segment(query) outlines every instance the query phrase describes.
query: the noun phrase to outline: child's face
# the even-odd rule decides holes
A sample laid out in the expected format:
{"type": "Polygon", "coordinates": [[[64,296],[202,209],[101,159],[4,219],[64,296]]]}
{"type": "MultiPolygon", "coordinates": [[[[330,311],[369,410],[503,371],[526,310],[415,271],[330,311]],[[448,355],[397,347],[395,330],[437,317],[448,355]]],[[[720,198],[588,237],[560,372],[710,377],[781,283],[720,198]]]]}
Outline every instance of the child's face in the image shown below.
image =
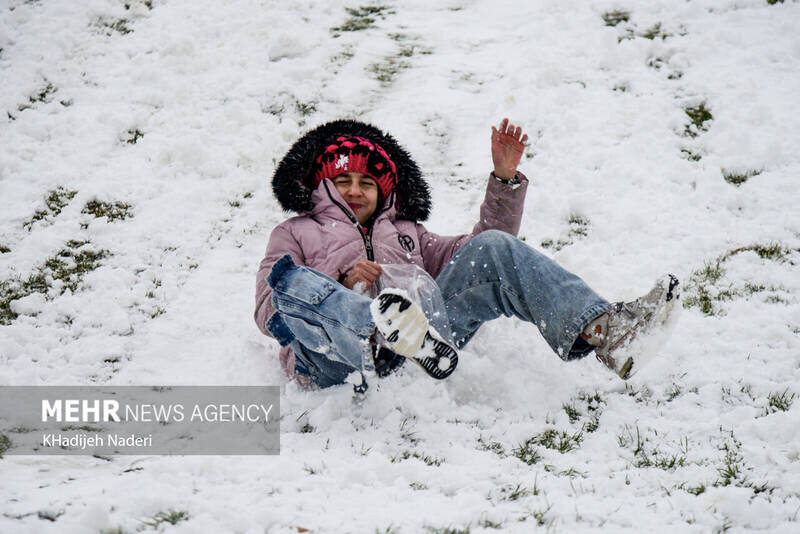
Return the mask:
{"type": "Polygon", "coordinates": [[[362,225],[366,223],[373,214],[377,208],[378,194],[378,188],[374,179],[362,173],[354,172],[349,172],[336,176],[333,180],[334,185],[343,198],[355,213],[357,219],[362,225]]]}

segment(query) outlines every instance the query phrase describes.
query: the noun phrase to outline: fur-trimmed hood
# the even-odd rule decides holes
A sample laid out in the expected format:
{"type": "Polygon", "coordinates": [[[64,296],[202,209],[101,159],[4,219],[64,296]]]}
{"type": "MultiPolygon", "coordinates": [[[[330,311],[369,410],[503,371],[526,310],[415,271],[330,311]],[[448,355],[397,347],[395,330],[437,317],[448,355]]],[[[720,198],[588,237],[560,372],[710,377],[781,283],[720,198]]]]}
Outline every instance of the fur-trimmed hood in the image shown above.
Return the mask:
{"type": "Polygon", "coordinates": [[[313,204],[311,199],[313,187],[313,165],[315,160],[328,144],[338,136],[344,135],[364,137],[380,145],[387,153],[396,166],[398,182],[395,189],[396,207],[396,218],[414,221],[425,221],[429,216],[431,204],[429,187],[416,164],[408,153],[397,142],[392,136],[369,124],[353,120],[336,120],[321,125],[309,131],[293,144],[277,167],[272,179],[273,192],[284,210],[299,213],[305,213],[311,211],[313,204]]]}

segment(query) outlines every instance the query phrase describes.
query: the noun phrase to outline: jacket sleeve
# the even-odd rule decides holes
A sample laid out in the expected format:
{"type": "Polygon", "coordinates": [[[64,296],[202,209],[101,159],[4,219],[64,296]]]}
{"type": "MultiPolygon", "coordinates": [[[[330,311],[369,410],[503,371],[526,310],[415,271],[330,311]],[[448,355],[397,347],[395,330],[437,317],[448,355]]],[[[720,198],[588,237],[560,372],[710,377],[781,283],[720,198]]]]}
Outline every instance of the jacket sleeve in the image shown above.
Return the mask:
{"type": "Polygon", "coordinates": [[[261,260],[257,275],[254,319],[260,331],[265,334],[271,336],[270,332],[266,328],[266,322],[275,310],[272,304],[272,289],[268,284],[267,279],[275,262],[286,254],[290,254],[294,262],[298,265],[305,265],[305,259],[300,245],[291,233],[286,227],[279,225],[271,233],[264,258],[261,260]]]}
{"type": "Polygon", "coordinates": [[[484,199],[480,209],[480,217],[470,234],[466,234],[454,236],[442,236],[428,231],[423,224],[417,224],[417,233],[426,270],[435,278],[458,250],[474,236],[486,230],[493,229],[503,231],[515,236],[519,231],[528,184],[528,180],[525,175],[518,171],[516,176],[519,183],[514,185],[502,183],[493,176],[489,178],[484,199]]]}

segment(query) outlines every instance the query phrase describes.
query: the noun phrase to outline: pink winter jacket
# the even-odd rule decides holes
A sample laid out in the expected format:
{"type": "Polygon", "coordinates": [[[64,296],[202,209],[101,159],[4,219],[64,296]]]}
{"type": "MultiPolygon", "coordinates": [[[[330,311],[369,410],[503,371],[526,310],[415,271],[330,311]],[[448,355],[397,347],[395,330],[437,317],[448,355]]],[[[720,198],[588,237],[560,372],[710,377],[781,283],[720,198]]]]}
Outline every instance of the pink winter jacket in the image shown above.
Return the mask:
{"type": "MultiPolygon", "coordinates": [[[[368,257],[367,241],[360,230],[350,221],[354,215],[330,180],[325,179],[312,194],[313,208],[311,212],[290,218],[274,228],[257,274],[255,320],[259,329],[265,334],[270,335],[265,325],[273,313],[272,292],[267,280],[273,264],[288,252],[296,264],[312,268],[336,280],[350,271],[357,261],[368,257]]],[[[480,208],[480,218],[470,234],[443,236],[428,231],[423,224],[407,220],[398,220],[390,198],[374,223],[371,234],[372,261],[381,264],[413,263],[423,268],[435,279],[456,251],[474,236],[488,229],[494,229],[517,235],[519,230],[528,181],[522,173],[516,173],[520,185],[508,185],[492,177],[489,179],[484,200],[480,208]]],[[[281,365],[289,377],[294,377],[294,355],[290,347],[283,347],[280,353],[281,365]]]]}

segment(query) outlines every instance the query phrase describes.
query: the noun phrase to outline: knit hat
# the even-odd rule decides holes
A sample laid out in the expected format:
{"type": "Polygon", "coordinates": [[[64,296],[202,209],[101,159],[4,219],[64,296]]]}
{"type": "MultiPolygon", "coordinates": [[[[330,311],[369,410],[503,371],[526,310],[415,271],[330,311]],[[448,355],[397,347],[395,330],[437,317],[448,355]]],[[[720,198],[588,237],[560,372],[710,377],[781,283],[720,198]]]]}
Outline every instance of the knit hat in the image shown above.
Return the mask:
{"type": "Polygon", "coordinates": [[[397,183],[397,172],[395,164],[381,146],[363,137],[353,136],[338,136],[334,141],[327,145],[322,153],[316,158],[314,166],[314,187],[318,186],[323,179],[327,178],[332,179],[341,174],[351,172],[357,172],[365,174],[373,178],[376,182],[383,198],[387,198],[397,183]]]}

